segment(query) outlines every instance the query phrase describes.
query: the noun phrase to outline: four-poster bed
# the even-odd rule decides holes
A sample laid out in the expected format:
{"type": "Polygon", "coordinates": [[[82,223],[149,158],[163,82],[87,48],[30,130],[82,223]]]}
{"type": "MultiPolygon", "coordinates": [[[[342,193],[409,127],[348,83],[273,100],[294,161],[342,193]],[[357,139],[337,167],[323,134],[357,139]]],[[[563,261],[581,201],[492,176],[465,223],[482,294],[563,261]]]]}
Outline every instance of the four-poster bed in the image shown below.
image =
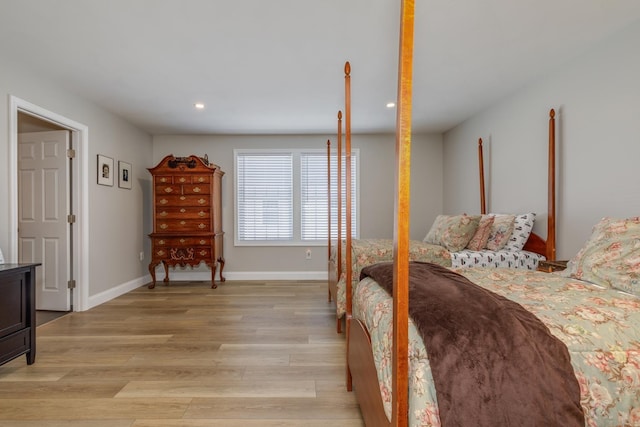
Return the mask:
{"type": "MultiPolygon", "coordinates": [[[[546,240],[532,231],[535,213],[527,213],[515,215],[487,213],[486,208],[482,139],[478,139],[478,156],[480,189],[481,215],[439,215],[424,240],[410,240],[408,244],[409,261],[420,261],[436,263],[446,267],[493,267],[522,268],[535,270],[541,260],[555,260],[555,111],[551,109],[549,115],[548,160],[549,164],[548,183],[547,234],[546,240]],[[458,233],[462,236],[467,231],[465,243],[475,233],[467,247],[453,249],[452,245],[458,242],[450,242],[449,246],[429,240],[434,230],[443,234],[450,231],[440,232],[438,224],[447,221],[455,225],[467,218],[475,219],[475,226],[470,226],[465,232],[453,231],[451,235],[458,233]],[[506,235],[496,235],[506,243],[501,249],[489,246],[471,248],[471,244],[478,234],[482,234],[483,223],[486,219],[485,238],[494,239],[490,233],[501,229],[496,225],[499,218],[512,226],[506,235]]],[[[351,276],[353,281],[357,281],[362,268],[378,262],[391,261],[393,254],[393,241],[389,239],[353,239],[348,232],[345,238],[333,243],[330,237],[328,241],[328,301],[335,300],[337,317],[336,324],[337,330],[341,333],[341,320],[345,312],[346,299],[345,294],[345,283],[347,279],[347,265],[351,265],[351,276]],[[346,261],[346,254],[350,254],[351,260],[346,261]],[[350,250],[346,250],[347,243],[350,250]]],[[[342,177],[341,159],[344,155],[342,148],[342,112],[338,113],[337,166],[335,173],[339,189],[342,177]]],[[[342,218],[342,204],[341,197],[337,197],[337,218],[342,218]]],[[[345,94],[345,111],[349,115],[350,107],[350,93],[345,94]]],[[[345,82],[350,82],[350,64],[345,65],[345,82]]],[[[351,186],[345,186],[345,200],[351,200],[351,186]]],[[[337,220],[337,235],[342,237],[342,222],[337,220]]],[[[327,157],[331,156],[331,150],[327,150],[327,157]]],[[[345,132],[349,132],[349,127],[345,126],[345,132]]],[[[331,206],[331,195],[329,195],[329,206],[331,206]]],[[[328,182],[331,187],[331,174],[328,182]]]]}
{"type": "MultiPolygon", "coordinates": [[[[514,425],[601,426],[636,426],[640,415],[640,247],[640,217],[621,219],[604,218],[595,226],[591,237],[562,273],[546,273],[528,270],[483,268],[454,270],[429,263],[409,262],[409,211],[411,120],[411,82],[414,0],[402,0],[396,144],[396,196],[394,221],[393,262],[383,262],[366,267],[352,289],[351,270],[346,271],[347,388],[355,390],[366,426],[514,425]],[[473,328],[472,338],[486,333],[485,316],[466,309],[471,305],[462,300],[453,305],[455,315],[446,322],[433,324],[437,330],[421,334],[425,326],[414,319],[414,313],[432,314],[448,303],[431,299],[448,296],[449,278],[455,281],[454,294],[463,288],[472,295],[482,295],[481,310],[494,303],[510,308],[489,313],[500,320],[513,315],[516,325],[528,334],[526,338],[500,341],[506,329],[493,334],[502,351],[488,343],[463,348],[459,355],[467,365],[482,365],[482,359],[507,361],[516,353],[526,358],[534,350],[531,366],[517,359],[508,369],[527,367],[542,368],[543,374],[526,371],[507,381],[501,371],[473,371],[478,377],[465,376],[464,363],[448,360],[448,351],[440,355],[445,336],[463,334],[458,318],[466,317],[473,328]],[[415,310],[415,295],[437,284],[437,291],[426,298],[427,309],[415,310]],[[532,345],[531,350],[511,347],[513,343],[532,345]],[[477,354],[480,359],[468,360],[468,354],[477,354]],[[427,340],[432,333],[437,341],[427,340]]],[[[346,151],[350,151],[350,138],[347,130],[346,151]]],[[[350,254],[348,231],[346,257],[350,254]]],[[[349,100],[348,78],[345,92],[349,100]]],[[[346,108],[347,128],[350,111],[346,108]]]]}

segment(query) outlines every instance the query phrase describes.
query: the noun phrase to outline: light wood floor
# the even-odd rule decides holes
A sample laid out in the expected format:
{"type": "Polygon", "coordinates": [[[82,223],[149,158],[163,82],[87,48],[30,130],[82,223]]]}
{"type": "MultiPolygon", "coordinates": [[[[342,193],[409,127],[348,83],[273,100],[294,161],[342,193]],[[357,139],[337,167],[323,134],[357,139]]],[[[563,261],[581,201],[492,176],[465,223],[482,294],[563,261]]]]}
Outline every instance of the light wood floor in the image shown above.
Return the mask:
{"type": "Polygon", "coordinates": [[[78,427],[236,427],[291,427],[364,426],[354,394],[344,390],[345,339],[335,332],[335,305],[327,303],[326,282],[250,282],[228,281],[211,290],[208,283],[159,283],[153,291],[143,287],[85,312],[69,314],[37,328],[37,351],[35,364],[27,367],[24,355],[0,367],[0,427],[78,427]]]}

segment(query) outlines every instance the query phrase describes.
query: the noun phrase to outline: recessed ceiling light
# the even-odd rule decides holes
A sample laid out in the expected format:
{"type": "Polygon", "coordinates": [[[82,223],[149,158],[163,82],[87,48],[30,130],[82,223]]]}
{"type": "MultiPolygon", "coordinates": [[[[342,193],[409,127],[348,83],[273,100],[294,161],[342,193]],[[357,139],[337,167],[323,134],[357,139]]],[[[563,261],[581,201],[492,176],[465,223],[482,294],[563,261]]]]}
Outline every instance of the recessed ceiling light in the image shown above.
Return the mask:
{"type": "Polygon", "coordinates": [[[195,103],[194,106],[197,109],[204,109],[205,105],[202,103],[195,103]]]}
{"type": "Polygon", "coordinates": [[[396,102],[388,102],[386,105],[387,108],[394,108],[396,104],[394,103],[396,102]]]}

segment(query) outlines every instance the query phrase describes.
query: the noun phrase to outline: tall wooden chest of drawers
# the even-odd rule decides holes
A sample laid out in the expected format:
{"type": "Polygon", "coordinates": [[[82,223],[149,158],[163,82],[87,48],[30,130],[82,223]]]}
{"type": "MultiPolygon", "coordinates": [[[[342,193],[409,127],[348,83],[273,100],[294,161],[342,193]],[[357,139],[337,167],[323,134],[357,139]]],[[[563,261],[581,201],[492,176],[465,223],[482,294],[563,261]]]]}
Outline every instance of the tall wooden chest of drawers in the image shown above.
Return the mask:
{"type": "Polygon", "coordinates": [[[211,164],[207,160],[196,156],[180,157],[168,155],[154,167],[149,169],[153,179],[153,231],[149,236],[151,240],[151,261],[149,269],[153,282],[148,287],[154,289],[156,282],[155,268],[162,262],[165,272],[164,282],[169,282],[169,266],[194,267],[203,262],[211,269],[211,278],[212,288],[216,288],[215,275],[219,262],[220,266],[220,281],[224,281],[223,272],[224,267],[221,198],[221,181],[224,174],[217,165],[211,164]]]}

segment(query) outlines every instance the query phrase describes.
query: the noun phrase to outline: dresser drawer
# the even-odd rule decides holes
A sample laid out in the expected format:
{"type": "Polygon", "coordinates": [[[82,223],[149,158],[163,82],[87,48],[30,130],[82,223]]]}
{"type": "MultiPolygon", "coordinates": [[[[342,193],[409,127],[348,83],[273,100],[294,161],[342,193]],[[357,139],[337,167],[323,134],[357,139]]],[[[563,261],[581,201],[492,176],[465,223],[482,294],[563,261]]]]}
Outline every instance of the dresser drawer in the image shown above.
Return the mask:
{"type": "Polygon", "coordinates": [[[184,207],[188,206],[195,207],[211,207],[211,200],[210,195],[169,195],[157,196],[156,201],[156,209],[163,209],[166,207],[184,207]]]}
{"type": "Polygon", "coordinates": [[[31,338],[31,329],[28,327],[9,335],[0,338],[0,360],[7,361],[27,352],[32,347],[31,338]]]}
{"type": "Polygon", "coordinates": [[[203,184],[211,182],[210,176],[196,175],[190,175],[180,176],[174,176],[173,184],[203,184]]]}
{"type": "Polygon", "coordinates": [[[156,195],[207,195],[211,193],[210,185],[204,184],[159,184],[155,186],[155,191],[156,195]]]}
{"type": "Polygon", "coordinates": [[[212,252],[210,247],[196,247],[183,246],[181,247],[163,247],[155,249],[154,256],[160,258],[175,261],[188,261],[206,259],[210,259],[212,252]]]}
{"type": "Polygon", "coordinates": [[[153,242],[156,247],[187,246],[211,246],[212,237],[173,237],[161,238],[154,238],[153,242]]]}
{"type": "Polygon", "coordinates": [[[211,183],[211,178],[207,175],[157,175],[155,178],[155,184],[196,184],[211,183]]]}
{"type": "Polygon", "coordinates": [[[161,221],[167,219],[202,219],[202,220],[210,218],[211,216],[210,208],[206,207],[199,208],[197,207],[184,207],[180,208],[159,208],[156,212],[156,220],[161,221]]]}
{"type": "Polygon", "coordinates": [[[156,232],[191,232],[195,231],[200,232],[207,232],[211,231],[211,221],[207,219],[176,219],[172,220],[161,220],[156,222],[156,232]]]}

